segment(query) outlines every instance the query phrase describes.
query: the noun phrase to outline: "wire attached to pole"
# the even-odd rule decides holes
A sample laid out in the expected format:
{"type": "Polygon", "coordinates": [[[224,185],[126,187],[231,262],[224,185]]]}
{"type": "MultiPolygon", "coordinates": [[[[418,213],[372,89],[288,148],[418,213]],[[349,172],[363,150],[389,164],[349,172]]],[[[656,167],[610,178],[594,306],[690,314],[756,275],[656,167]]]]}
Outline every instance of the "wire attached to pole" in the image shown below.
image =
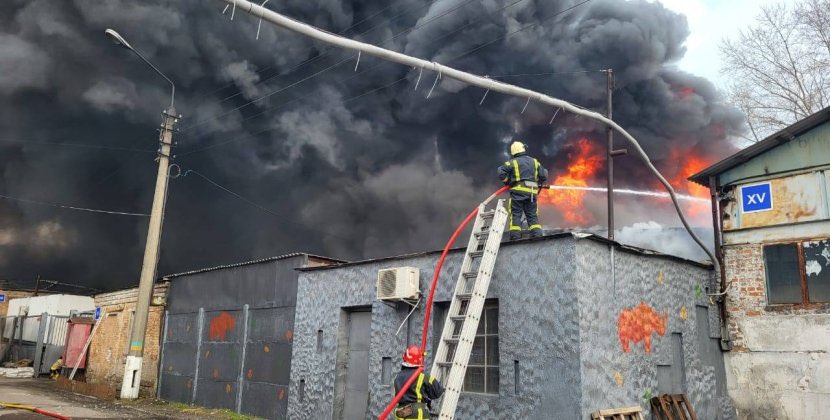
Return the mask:
{"type": "Polygon", "coordinates": [[[429,99],[436,86],[437,86],[438,82],[442,77],[442,75],[440,71],[439,71],[431,88],[426,97],[428,99],[429,99]]]}

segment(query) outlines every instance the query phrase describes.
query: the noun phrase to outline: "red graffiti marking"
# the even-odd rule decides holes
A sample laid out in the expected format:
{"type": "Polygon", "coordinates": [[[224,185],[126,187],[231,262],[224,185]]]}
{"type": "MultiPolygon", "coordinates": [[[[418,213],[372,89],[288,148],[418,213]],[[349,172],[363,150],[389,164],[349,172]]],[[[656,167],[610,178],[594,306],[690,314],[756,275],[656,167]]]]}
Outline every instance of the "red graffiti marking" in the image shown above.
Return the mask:
{"type": "Polygon", "coordinates": [[[651,353],[651,334],[655,332],[661,336],[665,335],[667,314],[660,315],[654,309],[643,302],[634,308],[623,310],[618,319],[618,334],[624,352],[630,352],[630,342],[637,343],[643,340],[644,346],[645,353],[651,353]]]}
{"type": "Polygon", "coordinates": [[[277,396],[279,400],[283,400],[285,397],[285,391],[284,389],[280,389],[277,394],[277,396]]]}
{"type": "Polygon", "coordinates": [[[285,337],[286,341],[291,342],[293,339],[293,330],[290,330],[290,329],[285,332],[285,337]]]}
{"type": "Polygon", "coordinates": [[[187,389],[191,389],[192,387],[193,381],[192,379],[188,379],[187,383],[186,384],[187,389]]]}
{"type": "Polygon", "coordinates": [[[209,331],[209,339],[217,341],[225,341],[227,332],[235,328],[235,318],[227,312],[223,312],[211,320],[209,331]]]}
{"type": "Polygon", "coordinates": [[[214,378],[218,378],[219,376],[219,370],[217,369],[213,369],[212,373],[212,377],[214,378]]]}
{"type": "Polygon", "coordinates": [[[248,369],[247,374],[247,378],[250,379],[253,377],[253,373],[254,373],[253,369],[248,369]]]}

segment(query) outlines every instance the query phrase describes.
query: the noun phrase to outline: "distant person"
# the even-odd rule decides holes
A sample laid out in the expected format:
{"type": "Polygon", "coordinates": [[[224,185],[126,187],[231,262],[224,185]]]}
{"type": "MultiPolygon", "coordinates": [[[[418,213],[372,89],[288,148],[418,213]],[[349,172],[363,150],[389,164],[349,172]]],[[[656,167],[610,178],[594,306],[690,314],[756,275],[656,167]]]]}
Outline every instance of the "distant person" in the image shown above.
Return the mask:
{"type": "Polygon", "coordinates": [[[510,185],[510,197],[508,208],[510,215],[509,234],[510,240],[521,239],[522,215],[524,214],[532,237],[539,237],[543,235],[542,228],[538,221],[538,212],[537,197],[540,189],[547,180],[548,172],[537,160],[526,153],[527,146],[519,141],[513,141],[510,146],[510,153],[512,158],[499,167],[499,179],[506,185],[510,185]]]}
{"type": "MultiPolygon", "coordinates": [[[[397,420],[421,420],[430,419],[430,401],[440,398],[444,391],[442,385],[432,376],[422,372],[403,395],[394,413],[397,420]]],[[[396,395],[414,373],[418,367],[422,367],[424,363],[424,358],[418,346],[412,345],[407,348],[403,355],[403,360],[401,369],[394,381],[394,390],[396,395]]]]}
{"type": "Polygon", "coordinates": [[[61,355],[51,366],[50,369],[50,378],[52,379],[56,379],[60,374],[60,372],[63,366],[63,359],[61,355]]]}

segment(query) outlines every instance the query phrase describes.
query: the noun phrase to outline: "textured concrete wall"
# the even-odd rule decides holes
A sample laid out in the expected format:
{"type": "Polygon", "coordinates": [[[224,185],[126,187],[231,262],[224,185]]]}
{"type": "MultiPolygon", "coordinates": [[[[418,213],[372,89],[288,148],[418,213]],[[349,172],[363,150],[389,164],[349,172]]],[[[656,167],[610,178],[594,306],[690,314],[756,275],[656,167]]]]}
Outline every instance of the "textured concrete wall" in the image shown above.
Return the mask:
{"type": "Polygon", "coordinates": [[[830,412],[830,310],[830,305],[815,305],[811,308],[788,305],[767,305],[766,280],[762,243],[725,246],[724,253],[727,281],[733,282],[727,297],[728,322],[735,349],[726,356],[728,391],[734,402],[740,419],[792,419],[825,418],[830,412]]]}
{"type": "MultiPolygon", "coordinates": [[[[488,296],[499,302],[499,395],[461,394],[456,419],[506,418],[587,418],[592,410],[640,404],[648,408],[642,397],[678,382],[691,398],[700,418],[718,419],[729,405],[723,398],[723,359],[716,347],[717,318],[712,327],[704,295],[710,270],[672,259],[615,251],[615,277],[611,276],[609,246],[592,240],[577,240],[570,236],[502,245],[488,296]],[[629,353],[623,351],[618,332],[619,314],[642,303],[650,304],[657,313],[667,315],[664,336],[654,332],[651,353],[645,353],[643,343],[632,343],[629,353]],[[659,365],[676,368],[664,384],[658,384],[659,365]],[[683,334],[676,352],[672,351],[672,333],[683,334]],[[674,359],[677,352],[683,355],[683,365],[674,359]],[[518,361],[518,376],[513,369],[518,361]]],[[[383,358],[391,358],[395,373],[405,344],[420,342],[423,313],[418,309],[397,338],[394,333],[406,315],[406,308],[396,309],[374,299],[377,269],[411,265],[420,269],[421,289],[426,292],[438,254],[434,253],[300,273],[288,409],[289,419],[331,418],[333,412],[339,321],[344,308],[372,306],[372,322],[369,349],[369,418],[378,415],[392,396],[390,383],[381,380],[383,358]],[[323,332],[318,346],[318,330],[323,332]]],[[[449,301],[463,255],[459,250],[448,257],[436,296],[436,302],[449,301]]],[[[432,330],[427,344],[430,352],[435,334],[432,330]]]]}
{"type": "MultiPolygon", "coordinates": [[[[120,390],[124,371],[124,361],[137,299],[137,288],[133,288],[94,296],[95,306],[103,309],[106,313],[90,345],[86,374],[87,382],[105,385],[114,390],[120,390]]],[[[141,396],[155,396],[155,387],[157,379],[160,347],[159,341],[164,312],[164,306],[151,306],[147,324],[147,334],[145,342],[140,389],[141,396]]],[[[170,283],[164,282],[155,285],[153,295],[161,298],[165,297],[170,283]]]]}

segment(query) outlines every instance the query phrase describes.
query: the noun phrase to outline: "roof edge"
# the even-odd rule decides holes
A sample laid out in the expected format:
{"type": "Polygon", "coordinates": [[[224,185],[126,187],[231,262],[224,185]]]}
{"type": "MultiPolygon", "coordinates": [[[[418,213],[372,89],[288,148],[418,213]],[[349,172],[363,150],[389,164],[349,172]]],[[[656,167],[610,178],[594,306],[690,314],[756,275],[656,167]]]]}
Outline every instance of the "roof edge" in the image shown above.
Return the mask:
{"type": "Polygon", "coordinates": [[[748,147],[743,149],[687,178],[687,179],[700,185],[708,187],[708,178],[711,176],[716,176],[745,162],[765,152],[788,142],[823,123],[830,121],[830,107],[826,107],[776,132],[762,140],[748,147]]]}

